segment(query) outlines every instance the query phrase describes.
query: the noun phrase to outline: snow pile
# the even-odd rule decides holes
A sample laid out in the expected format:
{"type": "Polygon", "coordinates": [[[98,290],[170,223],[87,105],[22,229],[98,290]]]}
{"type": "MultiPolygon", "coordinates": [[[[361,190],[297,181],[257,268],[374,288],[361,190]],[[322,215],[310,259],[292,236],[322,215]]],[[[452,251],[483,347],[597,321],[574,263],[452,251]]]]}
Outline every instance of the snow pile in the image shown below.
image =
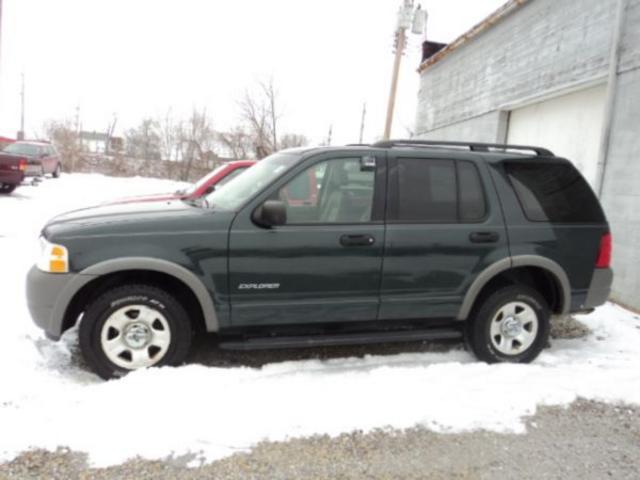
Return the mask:
{"type": "Polygon", "coordinates": [[[3,319],[0,337],[0,461],[10,459],[25,449],[66,447],[87,452],[96,465],[116,464],[136,455],[152,459],[192,452],[209,461],[248,448],[262,440],[277,440],[323,433],[335,435],[357,429],[425,427],[445,432],[485,429],[508,432],[524,432],[523,416],[532,415],[539,405],[567,405],[579,396],[602,401],[640,404],[640,317],[610,304],[581,319],[594,332],[585,339],[558,340],[532,365],[484,365],[462,350],[447,352],[275,363],[257,369],[245,367],[217,368],[195,365],[138,371],[118,381],[103,382],[72,361],[70,351],[77,341],[73,332],[58,343],[47,341],[30,320],[23,294],[24,275],[35,259],[35,240],[43,222],[59,211],[116,197],[176,189],[170,182],[145,179],[117,179],[92,175],[66,175],[59,181],[46,181],[40,188],[20,188],[13,197],[0,198],[0,254],[3,319]]]}

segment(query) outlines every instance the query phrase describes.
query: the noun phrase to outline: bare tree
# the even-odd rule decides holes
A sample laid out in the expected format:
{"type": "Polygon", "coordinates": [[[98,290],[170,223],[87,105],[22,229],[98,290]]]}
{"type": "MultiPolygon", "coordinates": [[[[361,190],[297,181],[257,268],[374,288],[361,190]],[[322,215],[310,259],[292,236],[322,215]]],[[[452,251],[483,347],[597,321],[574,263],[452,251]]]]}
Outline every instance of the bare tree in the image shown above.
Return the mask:
{"type": "Polygon", "coordinates": [[[250,158],[251,154],[251,150],[253,145],[251,135],[241,126],[237,126],[226,132],[218,132],[217,137],[219,142],[232,158],[237,160],[250,158]]]}
{"type": "Polygon", "coordinates": [[[273,77],[270,77],[268,81],[259,82],[266,101],[269,121],[268,127],[271,134],[271,145],[273,151],[278,150],[278,145],[277,126],[280,115],[276,110],[277,92],[274,83],[273,77]]]}
{"type": "Polygon", "coordinates": [[[241,117],[253,140],[253,147],[255,152],[255,156],[259,159],[271,154],[279,149],[278,138],[278,122],[281,116],[277,108],[278,98],[278,93],[272,78],[267,81],[258,82],[258,88],[253,90],[246,89],[243,99],[239,102],[241,117]]]}
{"type": "Polygon", "coordinates": [[[159,127],[156,121],[150,118],[144,118],[141,122],[138,127],[129,129],[125,134],[126,142],[127,155],[136,158],[147,160],[159,160],[161,157],[159,127]]]}
{"type": "Polygon", "coordinates": [[[81,149],[78,132],[70,119],[60,120],[61,121],[51,120],[45,122],[43,129],[47,138],[55,145],[65,162],[65,169],[73,172],[81,160],[81,149]]]}
{"type": "Polygon", "coordinates": [[[215,156],[213,150],[216,138],[216,135],[213,129],[211,120],[205,108],[200,112],[195,107],[190,117],[181,130],[181,142],[185,147],[183,160],[185,164],[182,175],[182,180],[189,180],[194,163],[205,163],[207,158],[215,156]]]}
{"type": "Polygon", "coordinates": [[[288,133],[281,136],[279,144],[280,149],[284,149],[304,146],[309,143],[307,137],[301,134],[288,133]]]}
{"type": "Polygon", "coordinates": [[[182,128],[181,121],[177,120],[173,117],[172,109],[169,108],[165,116],[157,120],[159,134],[160,136],[162,160],[180,160],[180,139],[182,135],[182,128]]]}
{"type": "Polygon", "coordinates": [[[249,130],[252,140],[255,156],[259,159],[269,155],[273,150],[270,139],[269,131],[267,125],[268,112],[261,100],[253,95],[247,90],[244,97],[240,103],[241,117],[249,130]]]}

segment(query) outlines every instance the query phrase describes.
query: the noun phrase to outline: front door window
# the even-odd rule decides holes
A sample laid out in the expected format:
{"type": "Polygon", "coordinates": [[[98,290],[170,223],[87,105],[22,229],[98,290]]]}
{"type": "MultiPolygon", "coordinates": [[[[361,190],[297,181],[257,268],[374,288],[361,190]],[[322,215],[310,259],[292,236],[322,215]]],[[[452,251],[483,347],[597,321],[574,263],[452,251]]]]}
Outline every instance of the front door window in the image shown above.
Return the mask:
{"type": "Polygon", "coordinates": [[[375,163],[368,162],[362,157],[354,157],[328,160],[315,164],[298,175],[278,192],[278,198],[284,201],[287,209],[287,225],[314,224],[353,224],[371,222],[375,177],[375,163]]]}

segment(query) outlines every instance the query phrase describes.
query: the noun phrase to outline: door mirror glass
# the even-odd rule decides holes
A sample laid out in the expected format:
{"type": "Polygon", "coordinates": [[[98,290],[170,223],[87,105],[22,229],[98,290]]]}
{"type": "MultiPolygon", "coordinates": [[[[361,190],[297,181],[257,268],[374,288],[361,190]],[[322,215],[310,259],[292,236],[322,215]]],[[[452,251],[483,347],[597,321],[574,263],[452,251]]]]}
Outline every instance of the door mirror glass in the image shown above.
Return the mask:
{"type": "Polygon", "coordinates": [[[266,202],[255,210],[252,217],[255,223],[261,226],[269,228],[275,226],[285,225],[287,220],[287,212],[285,203],[279,200],[267,200],[266,202]]]}

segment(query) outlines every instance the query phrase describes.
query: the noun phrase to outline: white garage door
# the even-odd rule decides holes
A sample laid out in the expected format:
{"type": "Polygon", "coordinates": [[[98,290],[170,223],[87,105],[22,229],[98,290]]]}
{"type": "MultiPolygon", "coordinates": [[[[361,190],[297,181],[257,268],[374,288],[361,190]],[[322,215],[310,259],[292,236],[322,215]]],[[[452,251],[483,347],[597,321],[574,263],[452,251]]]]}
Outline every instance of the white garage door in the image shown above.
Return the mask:
{"type": "Polygon", "coordinates": [[[601,85],[547,100],[511,111],[508,132],[508,143],[536,145],[548,148],[557,155],[569,159],[577,166],[588,181],[593,185],[595,180],[606,94],[606,87],[601,85]]]}

